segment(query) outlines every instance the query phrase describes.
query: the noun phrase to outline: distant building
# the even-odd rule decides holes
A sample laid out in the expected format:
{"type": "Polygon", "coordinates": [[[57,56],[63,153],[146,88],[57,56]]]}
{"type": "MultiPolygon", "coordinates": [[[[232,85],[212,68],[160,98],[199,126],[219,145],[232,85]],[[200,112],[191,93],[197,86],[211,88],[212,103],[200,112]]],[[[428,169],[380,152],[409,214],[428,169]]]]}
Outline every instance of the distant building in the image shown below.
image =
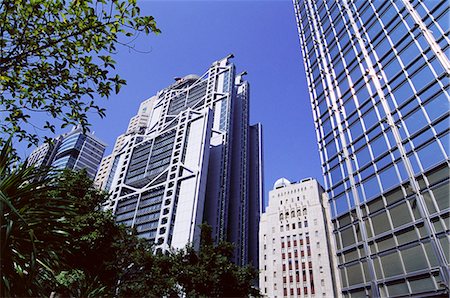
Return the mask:
{"type": "Polygon", "coordinates": [[[292,184],[284,177],[275,182],[273,190],[269,192],[269,204],[265,212],[261,216],[259,236],[259,266],[260,271],[259,280],[260,291],[264,296],[273,297],[340,297],[339,283],[336,279],[336,267],[335,251],[330,233],[330,224],[328,202],[326,194],[317,181],[311,178],[292,184]]]}
{"type": "Polygon", "coordinates": [[[45,143],[34,150],[30,155],[27,162],[29,164],[33,164],[37,166],[51,166],[57,169],[71,169],[75,170],[86,169],[88,176],[93,179],[95,176],[106,146],[104,142],[100,140],[92,134],[88,133],[83,133],[81,128],[75,128],[70,132],[59,136],[54,139],[52,144],[45,143]]]}
{"type": "Polygon", "coordinates": [[[174,83],[141,104],[138,114],[132,118],[127,132],[118,138],[112,154],[104,159],[96,180],[98,185],[110,191],[112,196],[107,208],[112,208],[117,222],[136,228],[138,235],[154,243],[157,250],[166,250],[172,248],[181,248],[190,243],[198,248],[200,232],[199,225],[204,221],[212,226],[213,237],[216,241],[226,240],[235,244],[235,262],[239,264],[253,263],[257,267],[258,257],[257,235],[259,218],[262,207],[262,139],[261,124],[249,126],[249,83],[242,78],[245,73],[236,74],[235,67],[229,60],[232,55],[215,62],[202,76],[190,75],[175,79],[174,83]]]}
{"type": "Polygon", "coordinates": [[[54,139],[52,144],[48,143],[45,143],[36,148],[29,156],[27,159],[27,164],[29,165],[33,165],[37,167],[46,166],[50,166],[53,160],[54,155],[56,152],[55,148],[56,148],[59,142],[59,140],[58,139],[54,139]]]}
{"type": "Polygon", "coordinates": [[[415,297],[448,296],[450,283],[450,189],[449,185],[450,167],[450,98],[449,79],[450,73],[449,2],[436,0],[356,1],[294,0],[297,22],[319,146],[326,191],[329,197],[343,293],[347,297],[415,297]]]}

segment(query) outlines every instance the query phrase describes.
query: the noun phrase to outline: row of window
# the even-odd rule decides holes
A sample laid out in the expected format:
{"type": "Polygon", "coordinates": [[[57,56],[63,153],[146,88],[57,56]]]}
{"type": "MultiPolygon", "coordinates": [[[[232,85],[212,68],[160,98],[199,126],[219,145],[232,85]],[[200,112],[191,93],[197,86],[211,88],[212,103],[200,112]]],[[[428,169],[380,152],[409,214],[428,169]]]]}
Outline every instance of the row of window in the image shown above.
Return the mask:
{"type": "Polygon", "coordinates": [[[283,213],[283,212],[279,214],[279,218],[282,222],[285,218],[286,220],[290,218],[295,218],[296,216],[300,218],[302,215],[302,213],[305,217],[307,214],[307,209],[305,206],[303,209],[303,214],[301,208],[297,209],[297,212],[294,211],[296,210],[287,211],[283,213]]]}

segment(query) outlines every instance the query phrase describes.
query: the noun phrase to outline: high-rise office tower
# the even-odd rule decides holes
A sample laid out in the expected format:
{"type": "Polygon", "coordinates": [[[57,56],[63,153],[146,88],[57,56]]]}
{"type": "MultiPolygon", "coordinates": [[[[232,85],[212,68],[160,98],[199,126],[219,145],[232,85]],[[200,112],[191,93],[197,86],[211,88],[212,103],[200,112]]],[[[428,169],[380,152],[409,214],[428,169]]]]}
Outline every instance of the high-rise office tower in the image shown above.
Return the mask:
{"type": "Polygon", "coordinates": [[[93,179],[95,176],[103,155],[106,145],[105,143],[89,132],[83,133],[82,129],[76,127],[70,132],[59,136],[54,139],[52,144],[45,143],[34,150],[27,159],[27,164],[33,164],[36,166],[51,166],[57,169],[71,169],[75,170],[86,169],[88,176],[93,179]]]}
{"type": "Polygon", "coordinates": [[[257,233],[260,211],[262,207],[262,159],[261,125],[249,126],[249,84],[241,78],[244,74],[235,75],[235,66],[228,61],[232,55],[213,63],[206,73],[201,76],[193,75],[177,78],[175,82],[149,99],[145,123],[138,130],[123,136],[120,146],[116,146],[111,158],[111,165],[103,185],[113,194],[108,207],[113,209],[117,222],[134,227],[140,236],[154,242],[157,249],[181,248],[190,243],[198,248],[200,232],[199,225],[204,221],[212,226],[213,236],[216,240],[226,240],[235,244],[235,261],[239,264],[253,263],[257,266],[257,233]]]}
{"type": "Polygon", "coordinates": [[[153,98],[151,98],[146,100],[141,103],[137,114],[130,119],[128,127],[125,133],[119,136],[116,140],[112,153],[102,159],[100,166],[94,181],[94,184],[98,187],[102,189],[108,188],[106,184],[107,183],[109,174],[112,166],[113,158],[122,148],[127,140],[133,135],[144,132],[146,128],[150,113],[152,108],[153,98]]]}
{"type": "Polygon", "coordinates": [[[449,210],[449,77],[450,72],[449,51],[449,9],[447,1],[400,0],[396,1],[354,1],[294,0],[299,32],[326,187],[330,199],[332,219],[344,297],[390,297],[406,295],[426,296],[443,295],[449,290],[449,210]]]}
{"type": "Polygon", "coordinates": [[[285,177],[275,181],[274,188],[269,193],[269,206],[261,216],[259,236],[260,249],[259,256],[259,267],[260,271],[259,280],[260,289],[262,294],[269,297],[337,297],[339,293],[339,284],[336,280],[336,263],[335,250],[329,236],[331,225],[327,196],[323,189],[316,180],[310,178],[291,184],[285,177]]]}

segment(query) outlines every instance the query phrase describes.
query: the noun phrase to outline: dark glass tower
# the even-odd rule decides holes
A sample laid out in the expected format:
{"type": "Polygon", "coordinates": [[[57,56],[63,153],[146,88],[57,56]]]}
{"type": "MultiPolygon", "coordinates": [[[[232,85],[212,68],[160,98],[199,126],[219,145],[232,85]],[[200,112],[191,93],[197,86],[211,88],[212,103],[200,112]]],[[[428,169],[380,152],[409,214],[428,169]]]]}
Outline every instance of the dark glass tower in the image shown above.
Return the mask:
{"type": "Polygon", "coordinates": [[[398,0],[394,1],[352,1],[294,0],[300,38],[307,77],[326,187],[329,194],[343,297],[388,297],[414,295],[421,297],[448,294],[450,253],[449,248],[449,158],[450,154],[449,125],[449,9],[447,1],[398,0]]]}

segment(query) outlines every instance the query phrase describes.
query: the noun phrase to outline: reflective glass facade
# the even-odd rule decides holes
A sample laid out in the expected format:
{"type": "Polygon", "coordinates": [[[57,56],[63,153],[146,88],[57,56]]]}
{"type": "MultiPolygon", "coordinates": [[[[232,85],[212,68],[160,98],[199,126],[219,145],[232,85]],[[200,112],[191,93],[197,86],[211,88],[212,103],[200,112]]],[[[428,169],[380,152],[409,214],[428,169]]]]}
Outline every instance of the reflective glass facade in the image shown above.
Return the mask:
{"type": "Polygon", "coordinates": [[[102,159],[106,144],[90,133],[83,133],[81,128],[75,127],[71,132],[58,136],[53,140],[53,144],[50,145],[46,143],[43,144],[34,150],[28,159],[28,164],[33,164],[36,166],[51,166],[55,169],[71,169],[75,170],[86,169],[88,176],[92,179],[94,179],[99,165],[102,159]]]}
{"type": "Polygon", "coordinates": [[[446,1],[425,1],[415,0],[393,1],[350,1],[294,0],[300,39],[302,48],[326,187],[329,197],[344,297],[358,297],[368,295],[376,297],[391,297],[413,294],[423,296],[443,294],[448,290],[450,252],[449,247],[449,149],[450,145],[449,132],[449,7],[446,1]]]}
{"type": "Polygon", "coordinates": [[[77,128],[68,133],[58,137],[57,144],[51,165],[57,169],[71,169],[75,170],[86,169],[88,176],[92,179],[94,179],[99,165],[103,156],[106,145],[92,134],[82,132],[81,128],[77,128]]]}

